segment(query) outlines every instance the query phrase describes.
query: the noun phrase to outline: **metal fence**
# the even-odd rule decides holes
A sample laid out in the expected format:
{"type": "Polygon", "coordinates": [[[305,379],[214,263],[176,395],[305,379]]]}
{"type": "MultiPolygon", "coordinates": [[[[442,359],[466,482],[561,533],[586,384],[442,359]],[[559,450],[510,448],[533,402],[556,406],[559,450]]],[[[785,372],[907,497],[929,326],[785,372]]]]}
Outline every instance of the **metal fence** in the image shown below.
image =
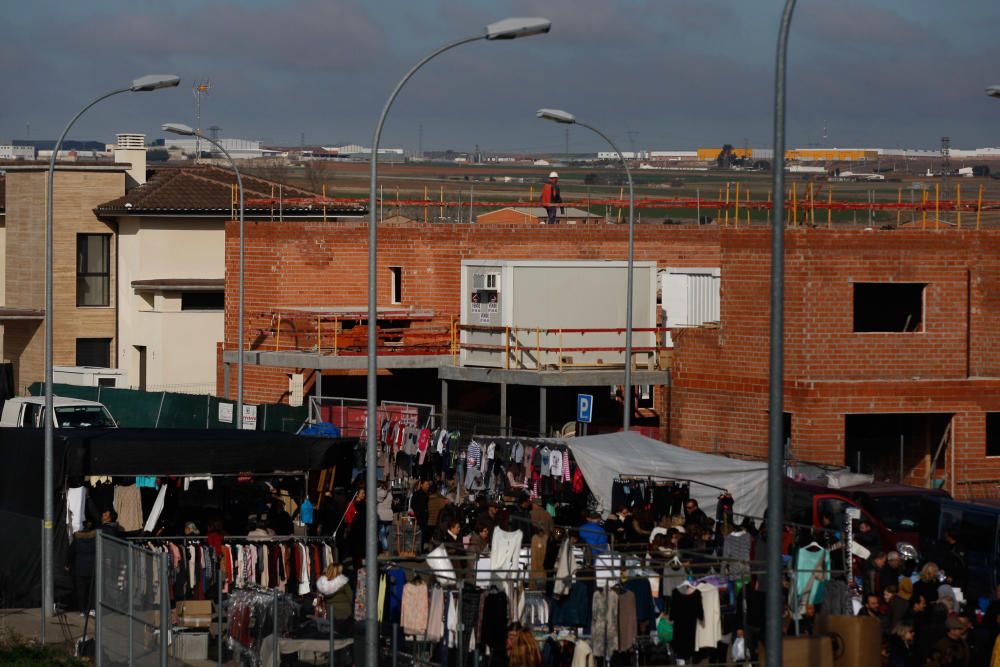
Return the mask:
{"type": "Polygon", "coordinates": [[[168,644],[170,613],[169,584],[167,554],[155,552],[98,532],[97,536],[96,599],[95,603],[96,619],[96,663],[98,667],[110,667],[119,665],[156,666],[165,667],[168,663],[168,644]]]}

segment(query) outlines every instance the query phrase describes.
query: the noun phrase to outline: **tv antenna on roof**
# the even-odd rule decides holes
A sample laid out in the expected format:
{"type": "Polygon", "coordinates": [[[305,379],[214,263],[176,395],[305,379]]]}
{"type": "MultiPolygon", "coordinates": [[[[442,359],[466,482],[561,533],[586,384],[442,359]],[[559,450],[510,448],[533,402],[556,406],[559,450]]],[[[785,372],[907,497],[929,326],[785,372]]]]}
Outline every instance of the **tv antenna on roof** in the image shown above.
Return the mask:
{"type": "MultiPolygon", "coordinates": [[[[199,134],[201,131],[201,106],[203,96],[208,94],[211,84],[209,78],[195,83],[192,87],[192,91],[195,97],[196,107],[196,129],[199,134]]],[[[200,138],[196,134],[195,141],[195,161],[200,157],[200,138]]]]}

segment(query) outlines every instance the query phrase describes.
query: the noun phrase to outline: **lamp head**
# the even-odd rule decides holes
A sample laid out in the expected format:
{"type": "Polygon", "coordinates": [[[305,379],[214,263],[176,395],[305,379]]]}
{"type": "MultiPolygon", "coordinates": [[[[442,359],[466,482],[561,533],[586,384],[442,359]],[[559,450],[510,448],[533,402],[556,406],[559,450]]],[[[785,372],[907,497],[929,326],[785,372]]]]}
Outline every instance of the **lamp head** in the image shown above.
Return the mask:
{"type": "Polygon", "coordinates": [[[188,125],[177,123],[167,123],[160,126],[163,131],[183,136],[196,136],[196,131],[188,125]]]}
{"type": "Polygon", "coordinates": [[[996,98],[1000,98],[1000,85],[993,85],[986,88],[985,91],[987,95],[996,98]]]}
{"type": "Polygon", "coordinates": [[[551,28],[551,21],[544,18],[508,18],[489,24],[485,30],[485,38],[488,40],[511,39],[548,33],[551,28]]]}
{"type": "Polygon", "coordinates": [[[563,110],[555,109],[540,109],[535,113],[538,118],[549,120],[559,123],[568,124],[576,124],[576,119],[574,115],[563,110]]]}
{"type": "Polygon", "coordinates": [[[131,91],[135,92],[142,91],[151,91],[163,88],[174,87],[178,86],[180,82],[180,78],[175,75],[148,75],[139,78],[132,81],[131,87],[131,91]]]}

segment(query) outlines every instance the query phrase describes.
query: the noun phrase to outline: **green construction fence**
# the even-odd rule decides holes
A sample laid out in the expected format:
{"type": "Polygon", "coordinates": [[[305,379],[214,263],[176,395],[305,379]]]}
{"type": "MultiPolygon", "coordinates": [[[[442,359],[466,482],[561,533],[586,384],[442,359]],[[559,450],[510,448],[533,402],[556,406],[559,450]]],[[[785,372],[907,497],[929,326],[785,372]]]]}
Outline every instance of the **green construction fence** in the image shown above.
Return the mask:
{"type": "MultiPolygon", "coordinates": [[[[236,429],[235,417],[235,400],[208,395],[199,395],[169,392],[151,392],[139,390],[103,387],[93,387],[54,383],[53,388],[55,396],[98,401],[106,406],[120,426],[124,428],[185,428],[236,429]]],[[[295,407],[284,404],[258,404],[244,407],[255,413],[256,425],[255,430],[270,431],[297,432],[308,417],[307,406],[295,407]]],[[[42,395],[44,383],[36,382],[29,387],[29,393],[34,396],[42,395]]]]}

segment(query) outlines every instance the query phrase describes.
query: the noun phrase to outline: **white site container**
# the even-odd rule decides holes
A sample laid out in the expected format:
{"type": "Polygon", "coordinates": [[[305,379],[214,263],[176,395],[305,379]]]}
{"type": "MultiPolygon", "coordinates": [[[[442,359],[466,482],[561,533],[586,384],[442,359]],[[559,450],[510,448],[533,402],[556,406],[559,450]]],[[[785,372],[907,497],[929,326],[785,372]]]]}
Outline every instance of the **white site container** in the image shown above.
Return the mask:
{"type": "MultiPolygon", "coordinates": [[[[518,369],[624,366],[627,263],[622,261],[469,260],[463,260],[461,279],[461,323],[485,328],[481,330],[462,330],[461,365],[518,369]],[[619,329],[623,331],[592,331],[600,329],[619,329]]],[[[634,264],[633,299],[633,328],[648,329],[656,328],[656,262],[637,260],[634,264]]],[[[652,331],[633,331],[633,348],[647,348],[633,355],[633,364],[643,368],[652,367],[655,359],[656,334],[652,331]]]]}
{"type": "Polygon", "coordinates": [[[81,386],[122,388],[128,386],[127,373],[124,369],[84,366],[53,366],[53,382],[81,386]]]}
{"type": "MultiPolygon", "coordinates": [[[[663,314],[662,326],[672,328],[700,326],[708,322],[718,322],[720,318],[720,294],[721,272],[719,267],[699,268],[685,268],[668,268],[660,272],[661,280],[661,303],[663,314]]],[[[665,345],[672,348],[672,342],[669,332],[665,335],[665,345]]]]}

